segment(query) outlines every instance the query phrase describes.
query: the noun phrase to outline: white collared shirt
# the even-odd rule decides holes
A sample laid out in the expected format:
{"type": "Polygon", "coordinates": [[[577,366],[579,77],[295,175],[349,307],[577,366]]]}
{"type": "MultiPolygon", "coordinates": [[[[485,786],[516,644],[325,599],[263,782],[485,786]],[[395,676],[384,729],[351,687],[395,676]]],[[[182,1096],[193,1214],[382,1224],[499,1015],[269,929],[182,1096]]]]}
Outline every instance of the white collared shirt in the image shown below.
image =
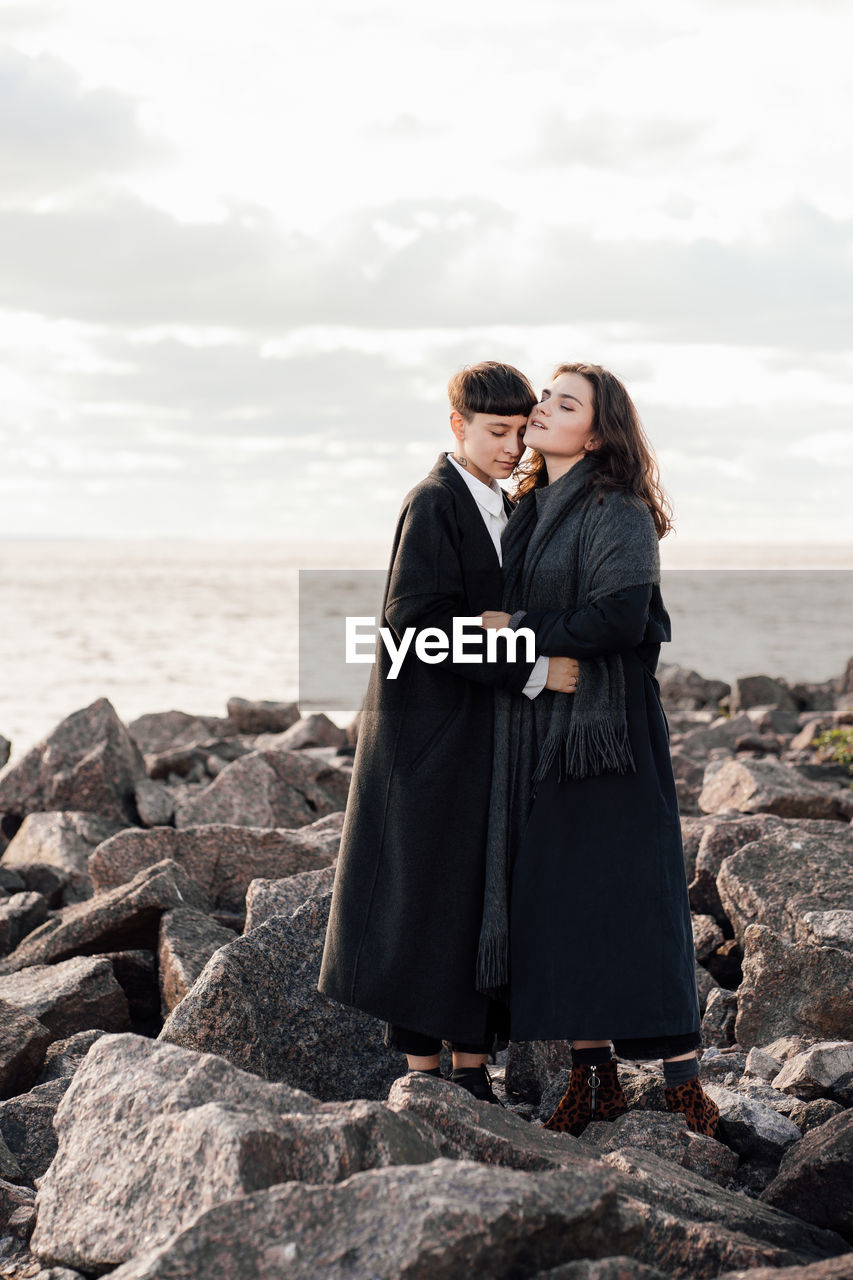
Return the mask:
{"type": "MultiPolygon", "coordinates": [[[[501,534],[507,523],[508,519],[504,504],[503,493],[496,479],[492,478],[488,485],[471,474],[457,462],[451,451],[446,454],[449,461],[463,478],[474,498],[496,550],[499,562],[502,566],[501,534]]],[[[548,658],[541,654],[537,658],[523,692],[531,699],[538,695],[545,686],[548,670],[548,658]]]]}

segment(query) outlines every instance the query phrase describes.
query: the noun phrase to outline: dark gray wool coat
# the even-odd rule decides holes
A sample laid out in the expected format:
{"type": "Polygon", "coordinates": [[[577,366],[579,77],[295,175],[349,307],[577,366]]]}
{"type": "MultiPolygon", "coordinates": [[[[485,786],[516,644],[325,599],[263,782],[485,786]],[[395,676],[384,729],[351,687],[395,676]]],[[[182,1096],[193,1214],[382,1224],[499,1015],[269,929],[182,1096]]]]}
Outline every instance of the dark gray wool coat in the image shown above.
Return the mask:
{"type": "MultiPolygon", "coordinates": [[[[493,687],[522,691],[534,663],[509,661],[499,649],[497,661],[482,664],[422,663],[410,648],[397,680],[386,679],[391,663],[385,647],[379,643],[363,711],[319,983],[320,992],[402,1027],[449,1040],[476,1042],[486,1039],[490,1001],[473,986],[483,901],[485,847],[492,765],[493,687]]],[[[429,475],[407,495],[397,524],[380,621],[399,637],[406,627],[438,626],[451,635],[453,616],[474,616],[499,606],[503,580],[498,558],[477,504],[461,476],[443,453],[429,475]]]]}

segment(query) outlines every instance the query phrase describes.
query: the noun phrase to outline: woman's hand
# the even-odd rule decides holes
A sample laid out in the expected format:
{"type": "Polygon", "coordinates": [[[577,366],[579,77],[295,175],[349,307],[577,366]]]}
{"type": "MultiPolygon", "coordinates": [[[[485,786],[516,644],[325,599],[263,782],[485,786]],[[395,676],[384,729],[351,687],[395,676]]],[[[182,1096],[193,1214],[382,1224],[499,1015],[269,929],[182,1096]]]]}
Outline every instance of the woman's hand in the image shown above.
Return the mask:
{"type": "Polygon", "coordinates": [[[576,692],[579,674],[579,665],[576,659],[565,657],[549,657],[548,674],[545,687],[549,690],[565,693],[572,693],[576,692]]]}
{"type": "Polygon", "coordinates": [[[481,621],[482,627],[486,629],[498,629],[508,627],[511,615],[507,613],[498,611],[486,611],[482,614],[481,621]]]}

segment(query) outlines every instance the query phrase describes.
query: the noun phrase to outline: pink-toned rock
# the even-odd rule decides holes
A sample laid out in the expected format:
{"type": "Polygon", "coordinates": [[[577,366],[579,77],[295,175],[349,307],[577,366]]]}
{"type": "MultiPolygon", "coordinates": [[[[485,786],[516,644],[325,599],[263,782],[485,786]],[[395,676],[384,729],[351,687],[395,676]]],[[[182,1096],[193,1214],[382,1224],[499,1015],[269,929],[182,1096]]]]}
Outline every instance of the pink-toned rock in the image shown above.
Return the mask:
{"type": "Polygon", "coordinates": [[[3,864],[10,867],[27,867],[35,864],[46,865],[64,873],[68,879],[64,894],[66,904],[91,897],[93,890],[88,867],[89,856],[99,844],[127,826],[126,822],[118,822],[83,812],[60,811],[43,813],[32,813],[26,817],[3,856],[3,864]]]}
{"type": "Polygon", "coordinates": [[[727,762],[710,776],[706,776],[706,781],[699,798],[700,809],[707,813],[736,811],[746,813],[774,813],[781,817],[848,820],[847,803],[839,787],[811,781],[803,777],[790,766],[775,760],[741,760],[727,762]]]}
{"type": "Polygon", "coordinates": [[[363,1168],[393,1164],[416,1165],[436,1158],[437,1150],[411,1121],[374,1102],[323,1106],[304,1093],[248,1075],[213,1055],[199,1054],[134,1036],[102,1036],[81,1063],[54,1122],[59,1142],[55,1160],[41,1182],[38,1198],[38,1226],[31,1245],[41,1259],[97,1272],[162,1244],[210,1207],[291,1180],[321,1183],[337,1181],[363,1168]]]}
{"type": "Polygon", "coordinates": [[[278,879],[328,866],[336,860],[344,813],[337,812],[296,830],[256,828],[215,824],[177,830],[170,828],[125,831],[101,845],[90,857],[89,869],[95,887],[100,891],[112,889],[130,880],[143,869],[167,857],[179,864],[207,895],[213,909],[223,912],[243,913],[248,885],[255,878],[278,879]]]}
{"type": "Polygon", "coordinates": [[[148,778],[137,783],[134,794],[140,821],[147,828],[171,824],[174,812],[174,798],[172,792],[162,783],[148,778]]]}
{"type": "Polygon", "coordinates": [[[227,703],[228,717],[241,733],[253,734],[268,733],[279,733],[286,730],[300,718],[298,704],[272,701],[254,701],[232,696],[227,703]]]}
{"type": "Polygon", "coordinates": [[[28,1092],[0,1102],[0,1135],[17,1161],[25,1179],[30,1183],[42,1176],[50,1164],[56,1152],[56,1137],[53,1125],[54,1114],[70,1082],[65,1078],[36,1086],[28,1092]]]}
{"type": "Polygon", "coordinates": [[[780,828],[743,847],[723,861],[717,877],[717,886],[723,906],[738,939],[742,941],[747,925],[754,923],[764,925],[793,942],[799,932],[810,932],[804,915],[813,911],[853,910],[853,827],[826,822],[826,832],[819,835],[804,833],[794,825],[780,828]]]}
{"type": "Polygon", "coordinates": [[[297,752],[272,750],[252,752],[229,764],[208,786],[197,793],[176,797],[174,825],[179,828],[214,823],[245,826],[294,828],[310,824],[318,818],[345,808],[349,784],[350,770],[297,752]]]}
{"type": "Polygon", "coordinates": [[[49,1029],[27,1012],[4,1000],[0,1000],[0,1099],[28,1090],[35,1081],[43,1062],[47,1047],[53,1037],[49,1029]]]}
{"type": "Polygon", "coordinates": [[[395,1081],[388,1095],[388,1106],[393,1112],[418,1117],[428,1127],[441,1154],[460,1159],[472,1159],[488,1164],[530,1170],[589,1167],[590,1153],[583,1143],[531,1125],[510,1111],[489,1103],[478,1101],[450,1082],[410,1073],[395,1081]]]}
{"type": "Polygon", "coordinates": [[[79,956],[57,964],[29,967],[18,972],[0,977],[0,1001],[10,1004],[47,1028],[53,1040],[95,1027],[112,1031],[124,1030],[129,1024],[127,1000],[115,978],[112,963],[107,958],[95,956],[79,956]]]}
{"type": "Polygon", "coordinates": [[[778,1268],[760,1267],[747,1270],[727,1271],[717,1280],[853,1280],[853,1271],[850,1254],[845,1255],[802,1266],[785,1267],[781,1272],[778,1268]]]}
{"type": "Polygon", "coordinates": [[[137,949],[155,950],[160,915],[172,907],[189,905],[204,910],[208,904],[205,893],[176,862],[164,860],[141,871],[127,884],[99,894],[89,900],[64,908],[32,933],[0,965],[0,972],[11,973],[32,965],[41,965],[80,954],[137,949]]]}
{"type": "Polygon", "coordinates": [[[154,755],[214,738],[233,736],[239,733],[238,726],[229,717],[197,716],[175,710],[145,714],[128,723],[128,730],[144,755],[154,755]]]}
{"type": "Polygon", "coordinates": [[[164,1017],[182,1000],[217,949],[235,940],[235,932],[219,924],[204,913],[192,908],[175,908],[161,915],[158,944],[158,965],[162,1012],[164,1017]]]}
{"type": "Polygon", "coordinates": [[[272,1080],[282,1080],[325,1100],[384,1099],[394,1078],[398,1076],[406,1060],[383,1045],[384,1024],[360,1011],[334,1002],[319,993],[317,984],[331,896],[309,900],[292,917],[274,916],[264,924],[217,951],[185,998],[171,1011],[159,1039],[201,1051],[218,1053],[239,1067],[272,1080]]]}
{"type": "Polygon", "coordinates": [[[300,750],[313,748],[328,747],[338,748],[347,742],[346,730],[339,727],[325,714],[319,713],[299,719],[286,730],[274,737],[265,736],[256,743],[259,748],[268,749],[300,750]]]}
{"type": "Polygon", "coordinates": [[[422,1166],[372,1170],[330,1187],[286,1183],[209,1209],[172,1240],[117,1269],[114,1280],[147,1280],[168,1275],[178,1280],[207,1275],[246,1276],[268,1280],[286,1275],[291,1280],[352,1280],[356,1277],[385,1280],[415,1277],[444,1280],[473,1275],[505,1280],[545,1268],[572,1257],[593,1257],[616,1250],[631,1251],[642,1229],[637,1212],[617,1203],[612,1175],[594,1167],[570,1177],[565,1171],[530,1174],[441,1159],[422,1166]]]}
{"type": "Polygon", "coordinates": [[[765,926],[749,925],[744,936],[743,981],[738,993],[738,1011],[735,1031],[737,1042],[747,1049],[756,1043],[763,1046],[783,1035],[801,1035],[814,1041],[847,1038],[853,1025],[853,954],[834,949],[788,942],[765,926]]]}
{"type": "Polygon", "coordinates": [[[692,923],[695,957],[698,962],[703,962],[722,944],[724,940],[722,931],[712,916],[704,914],[693,914],[692,923]]]}
{"type": "Polygon", "coordinates": [[[597,1121],[589,1124],[582,1134],[583,1141],[593,1145],[602,1151],[613,1151],[625,1148],[638,1148],[652,1151],[668,1160],[725,1186],[739,1164],[739,1156],[727,1146],[713,1138],[694,1133],[688,1128],[685,1116],[680,1113],[662,1113],[650,1110],[631,1111],[611,1122],[597,1121]]]}
{"type": "Polygon", "coordinates": [[[73,810],[89,812],[121,822],[135,822],[136,816],[133,794],[136,782],[146,775],[141,753],[109,701],[102,698],[66,718],[44,739],[33,747],[20,762],[8,765],[0,776],[0,812],[22,818],[30,813],[54,810],[73,810]]]}
{"type": "Polygon", "coordinates": [[[253,879],[249,885],[246,895],[246,914],[245,933],[258,927],[274,915],[291,915],[311,898],[322,897],[332,890],[335,876],[335,864],[327,867],[294,875],[281,879],[253,879]]]}

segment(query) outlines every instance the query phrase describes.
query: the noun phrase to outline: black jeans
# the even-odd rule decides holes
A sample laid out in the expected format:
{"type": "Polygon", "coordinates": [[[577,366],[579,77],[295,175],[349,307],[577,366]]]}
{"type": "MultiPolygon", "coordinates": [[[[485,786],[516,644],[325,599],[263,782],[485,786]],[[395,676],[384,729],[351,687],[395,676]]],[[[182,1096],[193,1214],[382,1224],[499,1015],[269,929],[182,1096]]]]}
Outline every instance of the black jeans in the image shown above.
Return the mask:
{"type": "MultiPolygon", "coordinates": [[[[384,1040],[385,1045],[407,1055],[421,1057],[433,1057],[441,1052],[442,1040],[408,1029],[386,1023],[384,1040]]],[[[494,1037],[488,1043],[474,1043],[450,1042],[452,1052],[477,1055],[490,1054],[494,1037]]]]}

